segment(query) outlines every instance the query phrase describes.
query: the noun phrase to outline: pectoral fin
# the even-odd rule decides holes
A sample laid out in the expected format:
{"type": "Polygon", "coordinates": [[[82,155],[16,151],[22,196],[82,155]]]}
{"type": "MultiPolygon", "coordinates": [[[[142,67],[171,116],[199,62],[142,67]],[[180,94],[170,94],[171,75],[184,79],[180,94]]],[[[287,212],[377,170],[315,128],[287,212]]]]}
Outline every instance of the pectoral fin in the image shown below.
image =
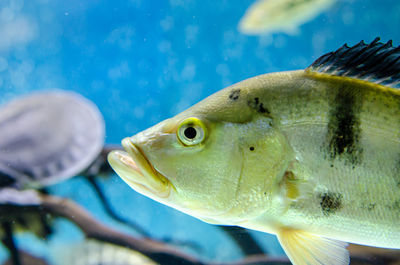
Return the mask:
{"type": "Polygon", "coordinates": [[[350,262],[348,250],[346,248],[348,244],[344,242],[334,240],[321,237],[304,231],[287,228],[283,228],[277,233],[278,239],[290,260],[295,265],[346,265],[350,262]]]}

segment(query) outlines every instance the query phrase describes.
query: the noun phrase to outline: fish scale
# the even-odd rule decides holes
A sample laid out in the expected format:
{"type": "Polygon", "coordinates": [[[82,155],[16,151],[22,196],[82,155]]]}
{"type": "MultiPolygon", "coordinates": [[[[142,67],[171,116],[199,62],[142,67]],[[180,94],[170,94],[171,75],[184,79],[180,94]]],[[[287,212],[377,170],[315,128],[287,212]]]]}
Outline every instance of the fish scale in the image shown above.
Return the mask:
{"type": "MultiPolygon", "coordinates": [[[[300,175],[307,175],[309,180],[328,190],[341,191],[347,191],[348,195],[344,194],[343,198],[362,198],[365,187],[359,189],[358,194],[354,194],[357,190],[352,190],[347,185],[353,186],[360,182],[370,187],[371,194],[377,194],[376,198],[365,201],[378,204],[381,192],[393,194],[393,197],[381,202],[379,209],[395,202],[396,198],[400,198],[400,190],[394,184],[394,180],[387,176],[395,176],[393,169],[397,161],[392,159],[400,151],[400,144],[396,135],[400,126],[398,117],[367,111],[363,114],[362,109],[360,115],[360,124],[365,124],[370,126],[361,127],[360,145],[363,150],[364,162],[358,166],[340,159],[331,159],[331,155],[326,153],[325,148],[328,143],[325,137],[328,133],[329,115],[319,116],[312,116],[304,114],[299,108],[294,108],[298,111],[287,110],[287,106],[279,109],[271,108],[272,112],[285,116],[285,112],[295,113],[303,119],[303,126],[298,123],[297,117],[290,117],[282,128],[299,158],[299,163],[304,170],[297,169],[300,175]],[[376,150],[386,150],[388,159],[382,159],[376,160],[376,150]],[[377,146],[383,144],[376,139],[381,135],[385,136],[379,140],[385,143],[384,148],[377,146]],[[376,119],[380,122],[384,129],[372,127],[377,124],[376,119]],[[386,115],[386,122],[382,124],[383,118],[377,117],[386,115]],[[369,145],[373,141],[377,142],[374,146],[369,145]],[[391,132],[385,129],[389,127],[393,128],[391,132]],[[292,126],[290,120],[296,121],[292,126]],[[369,123],[371,118],[375,121],[369,123]],[[357,182],[351,183],[351,179],[357,182]],[[386,139],[393,139],[392,141],[386,139]]],[[[293,204],[296,212],[307,212],[310,220],[305,222],[306,224],[322,214],[319,204],[320,201],[316,198],[315,193],[311,193],[308,201],[300,201],[293,204]],[[310,204],[315,205],[314,210],[310,212],[310,204]]],[[[364,214],[374,219],[376,215],[384,214],[386,219],[391,218],[393,226],[397,225],[396,214],[392,215],[387,211],[377,212],[372,215],[360,209],[356,214],[364,214]]],[[[324,102],[314,102],[313,98],[306,98],[301,100],[315,106],[321,111],[328,111],[331,100],[324,102]]],[[[400,103],[400,97],[397,97],[397,103],[393,98],[392,105],[386,109],[395,109],[396,104],[400,103]]],[[[327,230],[332,229],[332,217],[326,220],[327,230]]],[[[400,231],[391,235],[394,243],[396,238],[400,238],[400,231]]],[[[289,213],[290,217],[284,219],[294,220],[293,214],[289,213]]],[[[386,113],[381,106],[375,112],[380,111],[386,113]]],[[[367,238],[362,236],[360,244],[367,238]]],[[[350,215],[350,223],[355,220],[350,215]]],[[[344,215],[345,206],[341,211],[344,215]]],[[[366,110],[370,108],[367,103],[366,110]]],[[[350,209],[352,215],[354,209],[350,209]]],[[[305,75],[300,72],[299,76],[305,75]]],[[[391,101],[382,99],[382,101],[391,101]]],[[[371,93],[370,97],[374,97],[371,93]]]]}

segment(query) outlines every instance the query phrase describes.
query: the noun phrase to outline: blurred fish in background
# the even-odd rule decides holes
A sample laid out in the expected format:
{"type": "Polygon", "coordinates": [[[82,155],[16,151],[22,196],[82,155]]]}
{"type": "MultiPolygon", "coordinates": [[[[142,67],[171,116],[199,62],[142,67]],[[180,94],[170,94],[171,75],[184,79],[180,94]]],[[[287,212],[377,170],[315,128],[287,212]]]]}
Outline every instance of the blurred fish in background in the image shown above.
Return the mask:
{"type": "Polygon", "coordinates": [[[299,33],[299,27],[303,24],[311,20],[332,6],[337,0],[258,0],[249,7],[244,15],[240,20],[238,28],[242,33],[250,35],[264,35],[282,32],[293,35],[299,33]]]}

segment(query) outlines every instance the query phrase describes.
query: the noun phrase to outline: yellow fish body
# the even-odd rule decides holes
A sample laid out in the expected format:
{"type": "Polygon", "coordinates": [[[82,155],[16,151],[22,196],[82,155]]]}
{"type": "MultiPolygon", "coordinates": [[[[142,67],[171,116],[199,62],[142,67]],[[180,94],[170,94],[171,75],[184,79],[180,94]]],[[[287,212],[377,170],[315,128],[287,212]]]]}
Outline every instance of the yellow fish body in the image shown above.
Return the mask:
{"type": "Polygon", "coordinates": [[[260,34],[264,35],[279,32],[284,32],[290,34],[298,33],[298,27],[316,17],[321,13],[332,6],[335,2],[335,0],[258,0],[246,10],[245,14],[239,23],[239,29],[243,34],[256,35],[260,34]]]}
{"type": "Polygon", "coordinates": [[[155,200],[210,223],[239,226],[275,234],[293,264],[349,264],[349,258],[346,242],[389,248],[400,248],[400,92],[399,87],[400,67],[400,49],[392,47],[391,41],[384,45],[377,39],[370,44],[360,43],[350,48],[346,45],[335,52],[324,55],[305,70],[267,74],[248,79],[218,92],[176,116],[132,137],[125,138],[122,143],[127,152],[115,151],[108,156],[110,164],[121,178],[135,190],[155,200]]]}

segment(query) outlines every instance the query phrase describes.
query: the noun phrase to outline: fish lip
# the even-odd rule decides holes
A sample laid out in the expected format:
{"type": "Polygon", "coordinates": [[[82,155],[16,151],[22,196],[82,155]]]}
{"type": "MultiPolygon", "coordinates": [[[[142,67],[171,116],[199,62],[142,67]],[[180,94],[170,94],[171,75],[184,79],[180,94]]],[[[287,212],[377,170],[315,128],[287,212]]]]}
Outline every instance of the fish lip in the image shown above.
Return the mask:
{"type": "Polygon", "coordinates": [[[136,186],[139,186],[150,192],[158,197],[167,198],[170,194],[171,188],[173,188],[172,183],[163,175],[155,169],[139,147],[132,142],[130,138],[124,138],[122,144],[126,152],[122,151],[114,151],[109,160],[113,167],[117,162],[116,169],[122,166],[124,171],[128,171],[128,174],[119,174],[122,179],[129,184],[132,183],[136,186]]]}

